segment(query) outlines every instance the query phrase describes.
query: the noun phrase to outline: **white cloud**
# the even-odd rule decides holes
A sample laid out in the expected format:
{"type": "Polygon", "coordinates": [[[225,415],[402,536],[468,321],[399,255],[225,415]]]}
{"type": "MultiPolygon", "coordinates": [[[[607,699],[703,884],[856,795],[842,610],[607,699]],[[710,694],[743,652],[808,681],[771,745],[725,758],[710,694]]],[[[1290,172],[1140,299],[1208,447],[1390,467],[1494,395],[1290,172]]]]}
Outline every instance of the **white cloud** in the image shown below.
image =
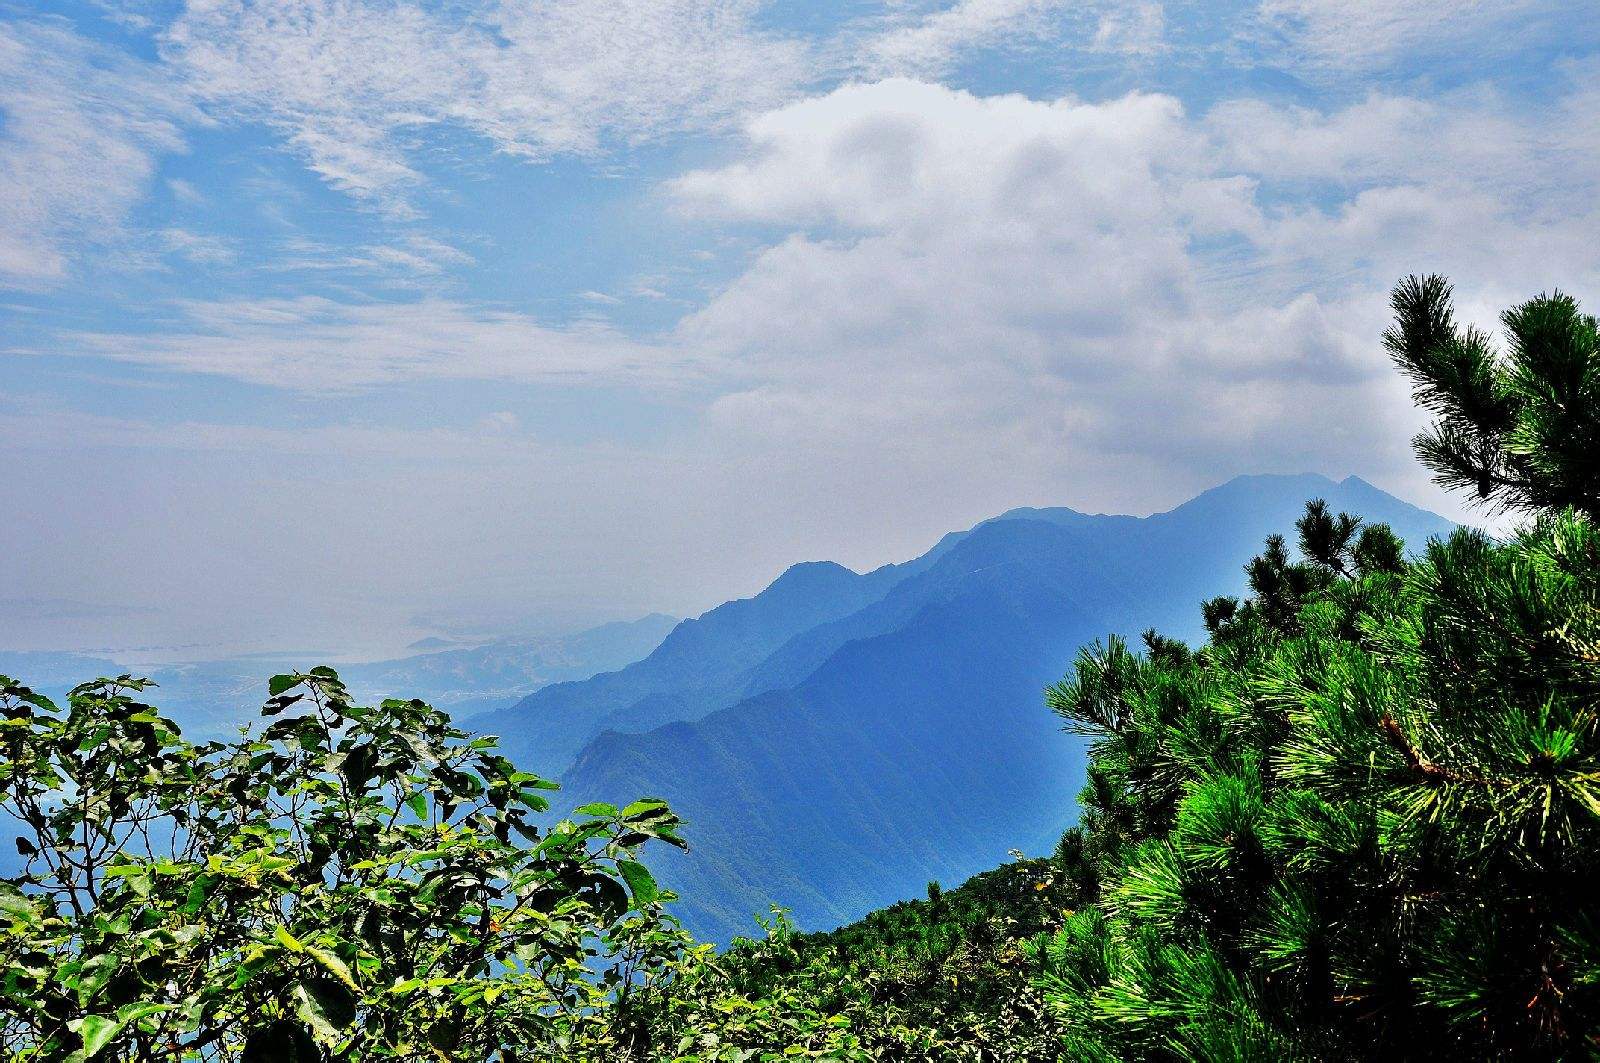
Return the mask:
{"type": "Polygon", "coordinates": [[[1596,146],[1553,122],[1595,91],[1600,69],[1573,68],[1547,113],[1513,114],[1494,95],[1471,91],[1433,100],[1374,95],[1333,111],[1235,101],[1192,115],[1170,96],[1140,92],[1101,102],[981,96],[903,78],[846,87],[764,113],[746,125],[742,151],[726,164],[685,174],[668,189],[679,208],[717,226],[788,234],[758,251],[741,273],[667,332],[640,340],[597,320],[556,327],[527,316],[439,298],[386,303],[301,299],[181,303],[181,321],[158,334],[77,336],[79,353],[308,391],[367,388],[393,381],[458,378],[622,387],[643,395],[674,387],[704,405],[698,462],[737,453],[764,485],[802,483],[885,505],[933,482],[981,510],[1030,497],[1149,509],[1214,480],[1217,471],[1271,468],[1417,477],[1406,442],[1416,416],[1378,346],[1387,289],[1404,272],[1439,269],[1457,278],[1467,311],[1488,325],[1499,306],[1547,287],[1600,287],[1596,146]]]}
{"type": "Polygon", "coordinates": [[[410,286],[427,282],[444,273],[451,267],[474,263],[472,255],[451,244],[433,237],[414,232],[399,236],[385,243],[350,246],[333,246],[310,238],[296,237],[283,242],[282,255],[268,260],[267,267],[279,271],[349,272],[374,275],[391,285],[410,286]]]}
{"type": "MultiPolygon", "coordinates": [[[[1433,98],[1373,94],[1334,112],[1243,99],[1224,102],[1206,114],[1206,127],[1227,155],[1226,164],[1266,179],[1329,184],[1347,188],[1420,181],[1498,189],[1509,201],[1534,202],[1544,193],[1563,194],[1575,185],[1560,167],[1549,166],[1553,132],[1514,110],[1489,89],[1476,88],[1433,98]],[[1431,153],[1424,166],[1416,154],[1421,144],[1431,153]]],[[[1570,82],[1560,87],[1572,93],[1579,87],[1570,82]]]]}
{"type": "MultiPolygon", "coordinates": [[[[1565,137],[1547,113],[1512,115],[1490,94],[1468,93],[1431,101],[1376,96],[1332,112],[1246,102],[1191,116],[1170,96],[1136,93],[1102,103],[979,96],[909,80],[848,87],[774,111],[748,124],[748,149],[732,163],[684,175],[672,188],[683,209],[702,217],[791,230],[680,329],[679,342],[741,363],[758,383],[728,392],[711,407],[712,423],[748,450],[777,439],[786,452],[818,455],[811,476],[840,476],[841,458],[870,452],[895,469],[947,470],[946,491],[988,493],[989,485],[1139,509],[1214,479],[1216,469],[1316,469],[1418,479],[1406,442],[1417,418],[1379,347],[1387,288],[1406,271],[1439,270],[1455,277],[1471,314],[1555,285],[1600,287],[1596,202],[1600,156],[1565,137]]],[[[1552,109],[1593,88],[1578,70],[1552,109]]]]}
{"type": "MultiPolygon", "coordinates": [[[[1515,46],[1549,2],[1376,4],[1283,0],[1210,8],[1040,0],[908,0],[802,43],[761,27],[785,12],[747,0],[432,4],[418,0],[195,0],[159,38],[167,72],[86,43],[54,24],[0,27],[0,270],[13,283],[46,284],[93,243],[223,265],[235,249],[266,289],[335,294],[151,302],[155,332],[71,334],[53,349],[150,369],[80,364],[83,395],[116,396],[127,418],[0,404],[0,443],[15,453],[13,493],[36,500],[0,528],[33,597],[113,596],[166,603],[224,625],[260,611],[283,617],[282,636],[344,638],[385,611],[523,603],[690,610],[754,588],[796,557],[835,557],[860,566],[913,555],[944,532],[1021,502],[1149,511],[1240,470],[1355,471],[1436,505],[1406,445],[1416,415],[1377,346],[1388,284],[1413,269],[1449,272],[1472,320],[1554,285],[1600,299],[1600,65],[1552,64],[1539,105],[1480,86],[1451,90],[1467,58],[1515,46]],[[429,204],[417,190],[453,160],[625,157],[629,145],[686,132],[734,132],[706,167],[672,182],[667,198],[708,230],[615,260],[609,273],[544,269],[477,283],[580,315],[566,324],[479,303],[449,271],[478,255],[510,272],[529,262],[478,237],[367,215],[325,226],[319,197],[261,193],[271,174],[168,181],[170,220],[130,234],[129,213],[198,113],[192,91],[218,120],[264,124],[333,186],[405,219],[429,204]],[[1158,91],[1091,100],[971,94],[906,78],[799,93],[878,71],[1001,79],[1030,48],[1030,84],[1083,73],[1098,86],[1168,78],[1158,84],[1249,86],[1258,67],[1292,71],[1302,85],[1339,82],[1336,107],[1234,99],[1199,112],[1158,91]],[[227,425],[214,388],[185,389],[185,372],[293,391],[227,425]],[[259,213],[281,205],[283,226],[208,237],[196,209],[231,210],[234,190],[259,213]],[[722,285],[677,324],[635,335],[584,314],[661,322],[709,276],[722,285]],[[463,380],[537,386],[460,387],[420,414],[405,383],[463,380]],[[714,263],[698,275],[658,260],[689,244],[714,263]],[[165,421],[171,398],[144,411],[139,385],[179,397],[187,420],[165,421]],[[110,522],[84,520],[107,496],[141,499],[110,522]],[[1458,51],[1448,78],[1415,58],[1458,51]],[[535,292],[551,276],[594,291],[535,292]]],[[[57,317],[9,305],[33,347],[57,317]]]]}
{"type": "Polygon", "coordinates": [[[452,266],[470,264],[473,260],[472,256],[445,242],[424,235],[410,234],[390,244],[369,246],[361,252],[377,267],[398,269],[415,274],[437,274],[452,266]]]}
{"type": "Polygon", "coordinates": [[[168,370],[217,375],[273,387],[310,392],[350,391],[396,381],[439,379],[516,381],[562,385],[627,383],[642,387],[689,386],[713,370],[710,361],[671,347],[636,342],[603,324],[582,321],[568,328],[547,327],[522,314],[468,305],[431,296],[411,302],[344,302],[306,295],[298,298],[179,302],[180,326],[154,334],[81,333],[64,337],[64,351],[168,370]]]}
{"type": "Polygon", "coordinates": [[[1012,51],[1045,45],[1059,52],[1076,47],[1092,51],[1143,57],[1163,50],[1166,23],[1163,5],[1155,0],[1091,0],[1085,3],[1069,3],[1064,0],[959,0],[929,11],[923,4],[891,4],[887,13],[863,20],[856,33],[845,33],[842,38],[855,49],[844,65],[865,72],[869,77],[897,76],[935,77],[987,50],[1012,51]]]}
{"type": "Polygon", "coordinates": [[[171,178],[165,183],[176,201],[191,206],[204,204],[206,200],[204,196],[191,182],[177,178],[171,178]]]}
{"type": "Polygon", "coordinates": [[[499,410],[491,412],[480,419],[479,425],[483,432],[492,435],[500,435],[518,431],[521,427],[520,418],[512,411],[499,410]]]}
{"type": "Polygon", "coordinates": [[[407,191],[421,180],[414,160],[431,127],[448,126],[485,139],[498,151],[538,161],[561,155],[594,155],[607,147],[719,126],[748,109],[772,105],[808,73],[802,45],[755,27],[756,0],[620,0],[600,6],[583,0],[489,1],[448,7],[376,0],[195,0],[163,37],[163,55],[183,72],[195,91],[221,112],[271,124],[334,187],[403,215],[414,212],[407,191]]]}
{"type": "Polygon", "coordinates": [[[861,64],[869,71],[881,74],[936,74],[956,62],[964,53],[1005,39],[1036,38],[1045,30],[1046,16],[1065,7],[1061,0],[958,0],[953,5],[934,11],[903,14],[863,42],[861,64]]]}
{"type": "Polygon", "coordinates": [[[1091,45],[1097,50],[1141,56],[1152,55],[1166,50],[1165,40],[1166,20],[1163,6],[1151,0],[1113,5],[1100,16],[1091,45]]]}
{"type": "MultiPolygon", "coordinates": [[[[1494,51],[1522,42],[1523,31],[1534,25],[1528,16],[1541,12],[1561,12],[1565,5],[1551,0],[1262,0],[1258,13],[1267,27],[1283,35],[1301,61],[1329,67],[1362,69],[1380,65],[1408,53],[1437,51],[1469,37],[1481,40],[1486,48],[1494,51]]],[[[1566,6],[1566,17],[1574,15],[1566,6]]]]}
{"type": "Polygon", "coordinates": [[[196,233],[185,229],[172,227],[160,231],[154,235],[162,249],[196,264],[212,266],[231,264],[238,258],[237,247],[233,241],[218,236],[196,233]]]}
{"type": "Polygon", "coordinates": [[[57,282],[67,274],[74,257],[85,244],[109,245],[122,238],[128,214],[152,182],[159,154],[183,149],[180,125],[201,119],[169,82],[148,65],[92,44],[53,22],[0,24],[0,283],[31,287],[57,282]]]}

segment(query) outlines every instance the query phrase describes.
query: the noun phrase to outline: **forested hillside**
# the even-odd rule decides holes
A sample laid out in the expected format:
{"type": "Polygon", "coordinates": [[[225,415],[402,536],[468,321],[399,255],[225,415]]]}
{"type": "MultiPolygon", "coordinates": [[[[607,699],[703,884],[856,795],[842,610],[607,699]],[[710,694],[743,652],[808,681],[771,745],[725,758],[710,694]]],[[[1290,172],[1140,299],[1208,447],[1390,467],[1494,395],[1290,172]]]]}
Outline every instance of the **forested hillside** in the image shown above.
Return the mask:
{"type": "MultiPolygon", "coordinates": [[[[686,933],[671,914],[680,904],[646,866],[657,850],[695,844],[694,829],[662,800],[586,804],[555,823],[543,815],[552,786],[420,701],[358,706],[330,669],[274,677],[260,732],[231,745],[192,745],[128,677],[79,686],[64,708],[14,680],[0,680],[0,794],[27,870],[0,886],[0,1050],[20,1059],[459,1060],[1048,1060],[1595,1059],[1600,1048],[1600,586],[1600,333],[1568,297],[1539,297],[1504,314],[1505,347],[1455,323],[1448,284],[1415,277],[1398,286],[1386,345],[1434,423],[1415,446],[1441,483],[1516,515],[1518,530],[1500,540],[1468,528],[1409,545],[1387,524],[1316,498],[1240,563],[1244,579],[1194,597],[1199,639],[1152,627],[1134,642],[1109,629],[1078,652],[1063,680],[1034,693],[1036,714],[1089,743],[1079,814],[1045,859],[1013,859],[955,889],[925,882],[919,895],[829,934],[801,935],[777,912],[765,936],[720,951],[686,933]]],[[[921,613],[966,639],[957,609],[1013,608],[1024,625],[1045,625],[1027,592],[950,596],[921,613]]],[[[908,712],[948,676],[893,675],[885,655],[867,692],[908,712]]],[[[898,725],[839,716],[830,725],[876,742],[967,726],[957,715],[898,725]]],[[[1071,541],[1078,518],[990,524],[966,542],[1043,526],[1071,541]]],[[[953,793],[1010,769],[969,743],[980,766],[950,777],[953,793]]],[[[761,784],[805,790],[804,760],[789,784],[777,762],[757,763],[761,784]]],[[[824,703],[815,692],[785,707],[800,718],[824,703]]],[[[751,833],[782,829],[752,816],[751,833]]]]}

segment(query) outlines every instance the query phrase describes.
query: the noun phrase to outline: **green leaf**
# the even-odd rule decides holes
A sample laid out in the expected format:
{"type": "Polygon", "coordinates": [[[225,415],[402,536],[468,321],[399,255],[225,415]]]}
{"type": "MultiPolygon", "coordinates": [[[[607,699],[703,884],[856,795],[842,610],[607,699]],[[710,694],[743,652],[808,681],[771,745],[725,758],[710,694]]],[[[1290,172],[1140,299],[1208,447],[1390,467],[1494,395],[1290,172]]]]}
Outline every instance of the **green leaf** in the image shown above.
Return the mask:
{"type": "Polygon", "coordinates": [[[631,803],[622,810],[621,815],[624,820],[643,820],[659,818],[670,813],[667,802],[657,799],[643,799],[631,803]]]}
{"type": "Polygon", "coordinates": [[[274,927],[274,936],[276,940],[292,953],[302,953],[306,951],[305,946],[285,928],[280,925],[274,927]]]}
{"type": "Polygon", "coordinates": [[[359,987],[354,979],[350,970],[341,958],[328,950],[308,945],[304,951],[329,971],[341,982],[353,990],[359,991],[359,987]]]}
{"type": "Polygon", "coordinates": [[[268,686],[270,695],[275,697],[296,686],[302,681],[299,676],[290,674],[281,674],[270,677],[268,686]]]}
{"type": "Polygon", "coordinates": [[[32,924],[37,918],[37,911],[24,893],[13,884],[0,881],[0,914],[10,919],[32,924]]]}
{"type": "Polygon", "coordinates": [[[618,870],[627,883],[637,904],[649,904],[659,897],[659,888],[649,870],[641,863],[630,860],[619,860],[617,864],[618,870]]]}
{"type": "Polygon", "coordinates": [[[157,1003],[148,1001],[139,1001],[125,1005],[119,1009],[117,1019],[118,1023],[125,1027],[136,1023],[150,1016],[176,1009],[177,1005],[157,1003]]]}
{"type": "Polygon", "coordinates": [[[123,1023],[115,1019],[98,1015],[87,1015],[80,1021],[77,1031],[83,1041],[82,1058],[87,1059],[92,1058],[112,1043],[123,1027],[123,1023]]]}
{"type": "Polygon", "coordinates": [[[345,988],[330,980],[318,979],[296,982],[291,992],[296,1006],[296,1014],[309,1025],[314,1036],[325,1043],[333,1044],[343,1039],[346,1029],[354,1022],[356,1015],[356,999],[345,988]]]}
{"type": "Polygon", "coordinates": [[[209,890],[214,880],[213,876],[206,874],[201,874],[192,882],[181,911],[186,914],[192,915],[200,911],[205,905],[209,890]]]}
{"type": "Polygon", "coordinates": [[[119,964],[119,958],[113,953],[102,953],[84,961],[78,973],[76,988],[80,1001],[86,1003],[108,983],[119,964]]]}
{"type": "Polygon", "coordinates": [[[112,730],[110,726],[100,726],[82,739],[79,743],[77,748],[78,752],[89,752],[100,746],[110,737],[112,730]]]}
{"type": "Polygon", "coordinates": [[[262,715],[266,717],[274,716],[304,699],[305,693],[300,694],[276,696],[269,699],[262,710],[262,715]]]}
{"type": "Polygon", "coordinates": [[[618,809],[612,804],[601,802],[596,802],[583,805],[574,810],[575,814],[596,817],[614,817],[618,815],[618,809]]]}

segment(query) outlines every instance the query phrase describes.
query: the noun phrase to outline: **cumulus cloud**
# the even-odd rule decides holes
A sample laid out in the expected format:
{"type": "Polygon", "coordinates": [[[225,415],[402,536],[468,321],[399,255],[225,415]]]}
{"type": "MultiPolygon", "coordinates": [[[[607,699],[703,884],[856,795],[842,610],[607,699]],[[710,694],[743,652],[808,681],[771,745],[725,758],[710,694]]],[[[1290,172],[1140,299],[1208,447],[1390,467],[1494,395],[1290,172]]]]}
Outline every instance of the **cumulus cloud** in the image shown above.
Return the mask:
{"type": "MultiPolygon", "coordinates": [[[[768,113],[749,124],[742,158],[683,176],[672,188],[682,209],[701,217],[789,229],[708,305],[682,322],[679,341],[750,367],[761,383],[727,392],[710,410],[715,425],[751,440],[770,433],[830,455],[892,451],[957,477],[994,474],[1137,507],[1178,486],[1201,486],[1221,468],[1407,471],[1414,413],[1377,346],[1388,285],[1408,270],[1443,270],[1456,278],[1468,303],[1479,311],[1557,284],[1594,285],[1600,260],[1592,244],[1600,156],[1554,136],[1546,114],[1513,115],[1487,94],[1431,101],[1375,96],[1334,111],[1238,102],[1193,115],[1168,95],[1137,93],[1098,103],[975,95],[919,81],[854,85],[768,113]],[[1463,144],[1465,129],[1488,135],[1463,144]]],[[[1581,70],[1552,108],[1592,89],[1581,70]]]]}
{"type": "Polygon", "coordinates": [[[183,148],[182,126],[202,119],[169,80],[149,65],[94,44],[56,23],[0,23],[0,248],[0,283],[30,287],[60,281],[84,246],[111,244],[122,236],[128,215],[152,182],[159,154],[183,148]]]}
{"type": "Polygon", "coordinates": [[[334,187],[400,214],[411,212],[407,191],[421,180],[414,154],[430,129],[444,125],[482,138],[498,151],[535,161],[563,155],[592,155],[608,146],[720,126],[746,110],[773,105],[807,74],[803,45],[755,27],[756,0],[621,0],[601,6],[579,0],[545,0],[441,6],[396,0],[195,0],[163,36],[162,53],[216,111],[266,123],[279,130],[312,168],[334,187]]]}

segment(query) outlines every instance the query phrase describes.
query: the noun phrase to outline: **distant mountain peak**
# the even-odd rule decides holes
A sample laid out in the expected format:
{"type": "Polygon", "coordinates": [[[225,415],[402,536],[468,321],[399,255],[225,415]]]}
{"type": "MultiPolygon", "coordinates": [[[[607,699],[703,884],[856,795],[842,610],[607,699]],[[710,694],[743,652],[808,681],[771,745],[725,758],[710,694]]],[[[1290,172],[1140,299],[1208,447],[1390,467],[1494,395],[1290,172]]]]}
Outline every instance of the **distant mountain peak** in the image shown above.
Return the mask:
{"type": "Polygon", "coordinates": [[[1091,515],[1063,506],[1049,507],[1039,507],[1023,506],[1010,509],[998,515],[993,520],[1071,518],[1086,518],[1091,515]]]}
{"type": "Polygon", "coordinates": [[[1206,490],[1167,511],[1152,516],[1163,517],[1200,511],[1223,510],[1231,507],[1289,500],[1297,506],[1312,498],[1336,494],[1341,485],[1324,474],[1308,473],[1260,473],[1239,475],[1206,490]]]}
{"type": "Polygon", "coordinates": [[[840,563],[824,560],[795,563],[786,569],[766,588],[764,593],[800,587],[812,587],[824,582],[830,583],[850,580],[860,575],[840,563]]]}
{"type": "Polygon", "coordinates": [[[1314,472],[1294,473],[1254,473],[1237,475],[1214,487],[1200,493],[1196,498],[1202,498],[1213,493],[1243,490],[1269,490],[1287,488],[1333,488],[1340,483],[1323,474],[1314,472]]]}
{"type": "Polygon", "coordinates": [[[458,644],[453,640],[435,636],[431,636],[414,641],[404,648],[408,651],[422,653],[451,648],[458,644]]]}
{"type": "MultiPolygon", "coordinates": [[[[1161,512],[1170,513],[1203,503],[1225,501],[1244,496],[1270,496],[1303,495],[1305,500],[1343,488],[1387,493],[1355,475],[1349,475],[1339,482],[1321,473],[1303,472],[1299,473],[1258,473],[1240,474],[1204,490],[1169,510],[1161,512]]],[[[981,523],[976,527],[1002,520],[1036,520],[1068,526],[1081,525],[1092,521],[1142,519],[1126,515],[1100,512],[1090,513],[1063,506],[1043,507],[1014,507],[981,523]]]]}

